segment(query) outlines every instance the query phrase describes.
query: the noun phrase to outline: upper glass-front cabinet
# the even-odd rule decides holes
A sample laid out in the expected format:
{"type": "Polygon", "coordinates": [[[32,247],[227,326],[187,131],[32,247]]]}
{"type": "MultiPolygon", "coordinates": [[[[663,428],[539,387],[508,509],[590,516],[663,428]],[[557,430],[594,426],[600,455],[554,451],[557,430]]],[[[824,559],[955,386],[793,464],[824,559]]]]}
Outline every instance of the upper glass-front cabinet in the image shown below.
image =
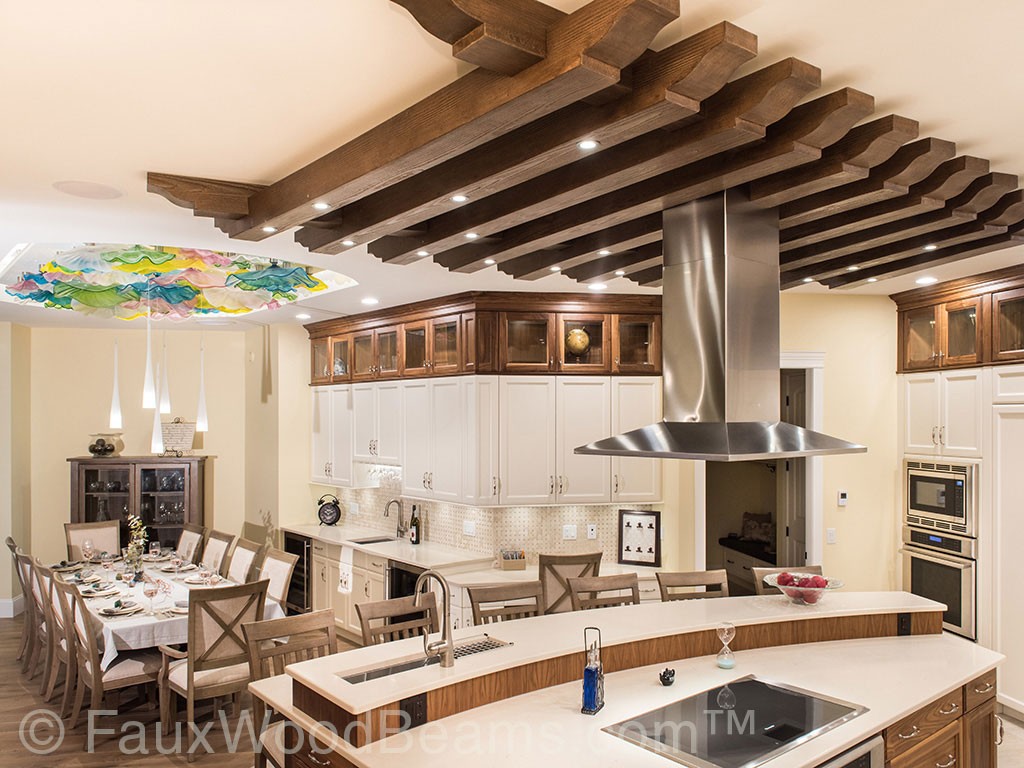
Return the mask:
{"type": "Polygon", "coordinates": [[[555,315],[551,313],[503,312],[500,317],[499,326],[499,341],[500,363],[502,370],[521,372],[546,372],[555,370],[555,363],[558,352],[554,331],[555,323],[555,315]]]}
{"type": "Polygon", "coordinates": [[[993,326],[992,331],[992,358],[997,361],[1024,360],[1024,289],[1017,289],[993,294],[992,303],[993,326]]]}
{"type": "Polygon", "coordinates": [[[431,323],[430,335],[431,339],[430,346],[431,350],[430,369],[432,374],[454,373],[460,371],[462,354],[461,347],[461,316],[455,315],[450,317],[434,319],[431,323]]]}
{"type": "Polygon", "coordinates": [[[328,337],[311,339],[311,384],[323,384],[330,383],[331,379],[331,368],[329,360],[329,352],[330,340],[328,337]]]}
{"type": "Polygon", "coordinates": [[[601,373],[608,372],[610,356],[610,338],[608,317],[604,315],[583,315],[561,314],[559,318],[559,353],[557,371],[574,372],[601,373]]]}
{"type": "Polygon", "coordinates": [[[614,315],[613,319],[612,332],[612,373],[648,373],[661,372],[661,320],[659,315],[614,315]]]}
{"type": "Polygon", "coordinates": [[[936,307],[927,307],[902,313],[901,333],[903,348],[903,370],[925,369],[938,367],[938,354],[939,334],[936,307]]]}
{"type": "Polygon", "coordinates": [[[942,329],[942,342],[939,352],[941,365],[946,366],[979,364],[982,360],[983,346],[982,300],[977,298],[943,304],[939,309],[942,329]]]}
{"type": "Polygon", "coordinates": [[[351,374],[351,339],[349,335],[326,337],[311,340],[311,383],[315,385],[333,383],[350,380],[351,374]]]}

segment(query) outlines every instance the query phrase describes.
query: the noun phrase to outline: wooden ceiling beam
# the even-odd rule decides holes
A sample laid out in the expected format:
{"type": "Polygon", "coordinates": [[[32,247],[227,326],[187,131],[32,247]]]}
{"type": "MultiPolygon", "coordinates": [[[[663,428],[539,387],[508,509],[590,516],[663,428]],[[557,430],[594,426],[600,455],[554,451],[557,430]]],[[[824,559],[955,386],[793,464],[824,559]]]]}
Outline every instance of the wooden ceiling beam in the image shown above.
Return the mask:
{"type": "Polygon", "coordinates": [[[565,275],[580,282],[601,282],[621,276],[626,276],[661,265],[663,261],[663,247],[660,235],[658,240],[634,249],[601,257],[594,254],[591,260],[562,271],[565,275]],[[624,274],[618,275],[621,270],[624,274]]]}
{"type": "Polygon", "coordinates": [[[663,282],[663,265],[657,265],[628,275],[628,279],[632,280],[642,286],[649,287],[661,287],[663,282]]]}
{"type": "Polygon", "coordinates": [[[769,127],[768,138],[756,144],[716,155],[676,170],[670,171],[567,208],[559,212],[501,232],[492,242],[463,245],[436,256],[435,260],[450,269],[475,272],[484,259],[491,258],[501,262],[643,216],[819,158],[820,147],[836,141],[873,109],[873,98],[854,89],[843,89],[795,108],[787,117],[769,127]]]}
{"type": "MultiPolygon", "coordinates": [[[[865,179],[817,193],[780,206],[780,226],[785,230],[848,211],[879,201],[906,194],[912,185],[923,180],[935,170],[940,163],[953,157],[956,152],[954,143],[927,138],[906,145],[896,152],[891,159],[874,168],[865,179]]],[[[788,233],[782,232],[782,239],[789,240],[788,233]]]]}
{"type": "Polygon", "coordinates": [[[248,211],[248,201],[251,196],[265,187],[262,185],[227,182],[201,178],[179,176],[157,173],[149,173],[147,177],[147,192],[161,195],[176,205],[193,211],[194,215],[200,217],[244,217],[248,211]]]}
{"type": "Polygon", "coordinates": [[[259,241],[277,231],[303,224],[310,219],[312,202],[321,201],[334,206],[344,205],[386,187],[593,94],[617,82],[622,70],[644,52],[657,32],[678,15],[678,0],[595,0],[555,23],[547,33],[547,57],[512,78],[478,68],[339,148],[250,196],[247,215],[240,219],[215,218],[215,223],[233,238],[259,241]]]}
{"type": "MultiPolygon", "coordinates": [[[[605,149],[679,121],[698,112],[702,100],[720,90],[738,66],[756,56],[757,37],[725,21],[661,51],[646,54],[629,68],[631,88],[621,99],[598,106],[582,103],[573,104],[396,184],[322,216],[296,232],[296,240],[314,252],[339,253],[347,249],[343,241],[366,243],[441,215],[454,207],[450,197],[457,192],[474,201],[527,181],[547,171],[580,159],[579,140],[592,139],[605,149]]],[[[425,244],[410,249],[410,253],[424,250],[425,244]]]]}
{"type": "Polygon", "coordinates": [[[871,168],[889,159],[904,144],[917,138],[919,130],[917,121],[894,115],[890,115],[854,128],[842,139],[826,149],[819,161],[752,182],[749,186],[750,201],[759,206],[769,208],[818,192],[867,177],[871,168]]]}

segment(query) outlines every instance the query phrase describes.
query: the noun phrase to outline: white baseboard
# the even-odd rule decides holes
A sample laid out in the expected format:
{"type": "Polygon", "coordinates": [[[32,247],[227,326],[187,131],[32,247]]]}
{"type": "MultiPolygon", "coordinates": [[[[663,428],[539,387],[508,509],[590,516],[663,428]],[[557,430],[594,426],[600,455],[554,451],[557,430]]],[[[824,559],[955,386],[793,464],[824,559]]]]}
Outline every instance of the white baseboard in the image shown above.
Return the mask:
{"type": "Polygon", "coordinates": [[[1006,695],[1002,693],[998,693],[997,697],[997,701],[1010,716],[1012,718],[1019,721],[1024,722],[1024,702],[1006,695]]]}
{"type": "Polygon", "coordinates": [[[16,598],[10,598],[0,599],[0,618],[12,618],[20,614],[24,609],[24,596],[19,594],[16,598]]]}

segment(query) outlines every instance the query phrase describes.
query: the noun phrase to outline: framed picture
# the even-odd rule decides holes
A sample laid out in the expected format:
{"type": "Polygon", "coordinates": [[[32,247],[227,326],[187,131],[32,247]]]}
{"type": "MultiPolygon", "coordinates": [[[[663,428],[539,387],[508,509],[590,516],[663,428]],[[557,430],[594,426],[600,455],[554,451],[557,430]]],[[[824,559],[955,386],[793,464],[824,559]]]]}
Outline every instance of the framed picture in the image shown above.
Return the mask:
{"type": "Polygon", "coordinates": [[[660,511],[619,510],[618,564],[661,567],[661,532],[660,511]]]}

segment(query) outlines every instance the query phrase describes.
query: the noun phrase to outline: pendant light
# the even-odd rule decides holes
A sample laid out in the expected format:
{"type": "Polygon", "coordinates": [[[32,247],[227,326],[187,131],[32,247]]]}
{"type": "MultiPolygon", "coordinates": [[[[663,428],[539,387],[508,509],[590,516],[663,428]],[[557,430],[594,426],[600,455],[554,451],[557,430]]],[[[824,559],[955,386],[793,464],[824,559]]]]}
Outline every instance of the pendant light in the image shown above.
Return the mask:
{"type": "Polygon", "coordinates": [[[113,430],[120,430],[122,427],[122,416],[120,403],[118,375],[119,374],[118,353],[118,347],[116,339],[114,346],[113,371],[113,385],[108,427],[113,430]]]}
{"type": "Polygon", "coordinates": [[[168,368],[166,350],[166,330],[163,335],[162,354],[162,358],[158,370],[162,370],[162,375],[159,393],[159,412],[162,414],[171,414],[171,406],[168,379],[168,368]]]}
{"type": "Polygon", "coordinates": [[[204,433],[208,431],[208,421],[205,390],[205,353],[203,340],[201,338],[200,347],[199,374],[199,390],[196,423],[196,431],[204,433]]]}
{"type": "MultiPolygon", "coordinates": [[[[162,423],[159,408],[154,407],[153,428],[151,442],[151,449],[152,453],[159,455],[164,452],[164,446],[162,434],[162,423]]],[[[159,381],[159,365],[156,374],[155,380],[159,381]]],[[[154,399],[156,400],[156,394],[154,391],[154,399]]]]}
{"type": "Polygon", "coordinates": [[[143,409],[149,409],[156,408],[157,404],[157,399],[155,390],[156,384],[153,374],[151,354],[151,315],[152,309],[148,286],[147,287],[148,308],[146,320],[146,358],[144,378],[143,399],[143,409]]]}

